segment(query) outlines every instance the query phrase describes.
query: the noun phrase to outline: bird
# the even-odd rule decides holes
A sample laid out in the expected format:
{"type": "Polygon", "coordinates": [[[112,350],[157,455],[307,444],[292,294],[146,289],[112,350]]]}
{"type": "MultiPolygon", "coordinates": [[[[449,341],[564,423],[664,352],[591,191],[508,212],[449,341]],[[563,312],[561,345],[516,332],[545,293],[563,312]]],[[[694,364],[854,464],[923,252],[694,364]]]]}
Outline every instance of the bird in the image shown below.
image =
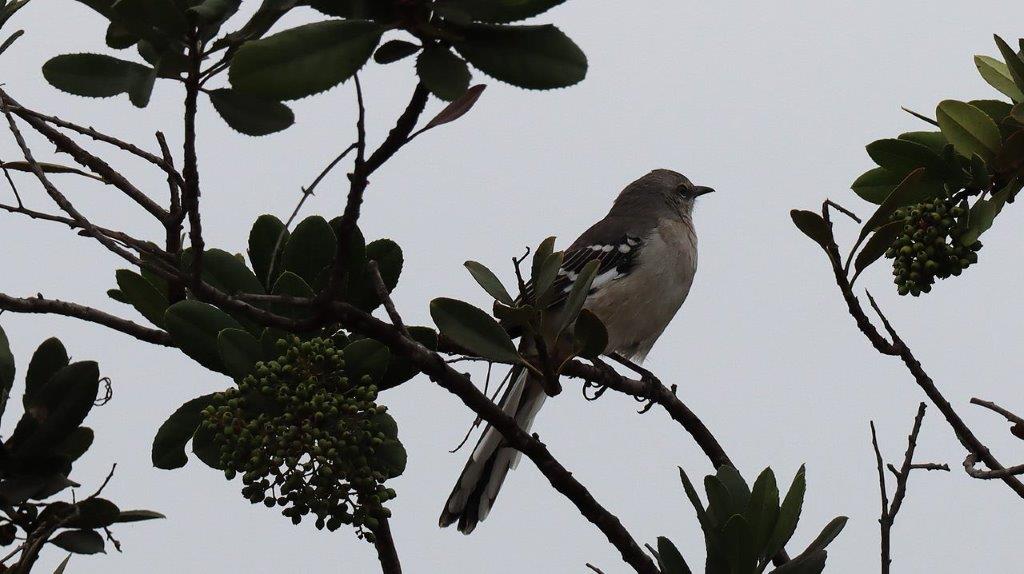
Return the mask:
{"type": "MultiPolygon", "coordinates": [[[[619,193],[607,215],[588,229],[566,249],[554,289],[563,295],[551,303],[549,309],[556,310],[563,304],[580,271],[588,262],[598,260],[599,266],[584,305],[602,321],[609,336],[604,354],[641,363],[687,298],[697,269],[697,237],[692,218],[696,199],[715,190],[709,187],[695,185],[684,175],[668,169],[656,169],[629,184],[619,193]]],[[[508,472],[515,467],[521,454],[506,443],[498,430],[488,426],[483,432],[444,506],[438,522],[442,528],[457,523],[459,532],[469,535],[488,515],[508,472]]],[[[521,366],[512,368],[509,375],[510,384],[498,404],[527,433],[547,396],[542,381],[521,366]]],[[[523,341],[520,350],[531,342],[523,341]]]]}

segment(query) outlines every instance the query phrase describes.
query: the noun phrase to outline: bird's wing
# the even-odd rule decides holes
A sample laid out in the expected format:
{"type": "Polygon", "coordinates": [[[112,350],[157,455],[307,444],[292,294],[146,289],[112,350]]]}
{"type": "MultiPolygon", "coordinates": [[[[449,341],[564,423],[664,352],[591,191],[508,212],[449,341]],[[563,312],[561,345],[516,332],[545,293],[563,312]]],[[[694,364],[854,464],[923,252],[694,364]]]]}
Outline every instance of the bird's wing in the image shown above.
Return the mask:
{"type": "MultiPolygon", "coordinates": [[[[595,278],[591,286],[591,294],[609,283],[627,276],[637,263],[638,256],[646,240],[645,233],[640,226],[626,222],[606,218],[588,230],[565,251],[563,261],[552,287],[553,296],[547,303],[548,308],[556,308],[564,302],[584,266],[591,261],[599,261],[599,266],[595,278]]],[[[526,283],[525,299],[533,299],[533,281],[526,283]]],[[[521,294],[516,303],[521,304],[524,298],[521,294]]]]}

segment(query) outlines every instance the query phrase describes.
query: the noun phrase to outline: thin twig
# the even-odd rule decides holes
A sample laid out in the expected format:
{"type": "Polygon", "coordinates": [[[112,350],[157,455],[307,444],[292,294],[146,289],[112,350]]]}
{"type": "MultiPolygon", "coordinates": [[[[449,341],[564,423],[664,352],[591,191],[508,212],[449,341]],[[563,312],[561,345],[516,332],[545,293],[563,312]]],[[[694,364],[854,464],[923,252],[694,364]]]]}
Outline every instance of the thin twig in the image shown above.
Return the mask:
{"type": "Polygon", "coordinates": [[[374,260],[367,261],[367,268],[370,272],[372,282],[377,294],[394,326],[400,330],[407,337],[411,337],[398,312],[380,273],[378,263],[374,260]]]}
{"type": "Polygon", "coordinates": [[[995,479],[1004,479],[1015,476],[1024,475],[1024,464],[993,470],[985,470],[977,469],[978,457],[973,454],[968,454],[964,461],[963,466],[967,474],[971,477],[984,480],[995,479]]]}
{"type": "Polygon", "coordinates": [[[159,205],[103,160],[81,147],[70,138],[34,115],[26,113],[6,92],[0,89],[0,98],[3,102],[7,115],[12,111],[36,131],[45,137],[56,146],[58,150],[71,156],[76,162],[90,170],[118,189],[158,220],[163,221],[167,216],[167,212],[159,205]]]}
{"type": "MultiPolygon", "coordinates": [[[[916,382],[932,403],[940,412],[953,430],[957,438],[968,452],[975,455],[993,471],[1002,470],[1002,466],[989,450],[971,430],[940,391],[907,345],[899,336],[868,292],[869,301],[881,320],[892,341],[886,340],[867,316],[853,291],[852,287],[840,263],[838,247],[834,239],[829,235],[824,246],[832,266],[836,282],[847,304],[849,313],[854,319],[858,327],[879,353],[899,357],[916,382]]],[[[1000,477],[1016,493],[1024,499],[1024,484],[1014,476],[1000,477]]],[[[822,211],[822,215],[829,224],[827,205],[822,211]]]]}
{"type": "Polygon", "coordinates": [[[971,398],[970,403],[983,407],[999,414],[1006,418],[1007,421],[1018,425],[1024,425],[1024,418],[1023,418],[1004,408],[998,405],[993,402],[976,398],[971,398]]]}
{"type": "Polygon", "coordinates": [[[160,168],[164,171],[180,185],[182,181],[181,175],[175,170],[173,164],[167,162],[165,158],[161,158],[134,145],[112,136],[99,132],[93,128],[81,126],[64,120],[58,117],[46,115],[19,105],[12,105],[11,110],[20,116],[30,115],[50,124],[76,132],[94,139],[114,146],[153,164],[160,168]]]}

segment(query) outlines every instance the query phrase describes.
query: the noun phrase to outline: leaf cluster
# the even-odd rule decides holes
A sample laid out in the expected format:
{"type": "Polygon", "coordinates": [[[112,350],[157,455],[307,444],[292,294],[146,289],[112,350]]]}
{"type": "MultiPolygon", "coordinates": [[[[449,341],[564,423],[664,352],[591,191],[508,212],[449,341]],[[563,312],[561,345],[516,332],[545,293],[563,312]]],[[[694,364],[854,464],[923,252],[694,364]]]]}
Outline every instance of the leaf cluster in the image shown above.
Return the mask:
{"type": "MultiPolygon", "coordinates": [[[[763,572],[771,563],[774,556],[785,547],[795,532],[801,512],[806,488],[805,469],[801,467],[781,503],[774,474],[770,468],[763,470],[751,489],[733,467],[723,464],[716,473],[705,477],[704,484],[708,503],[705,507],[692,483],[680,467],[680,476],[685,492],[695,510],[705,536],[707,555],[705,571],[709,574],[753,574],[763,572]]],[[[847,517],[837,517],[829,523],[801,554],[771,572],[781,574],[817,574],[823,571],[827,556],[826,547],[844,528],[847,517]]],[[[691,570],[676,547],[668,538],[659,537],[657,550],[652,550],[663,574],[690,574],[691,570]]]]}
{"type": "Polygon", "coordinates": [[[555,26],[513,24],[547,11],[565,0],[372,0],[264,0],[247,21],[233,32],[221,31],[239,10],[241,0],[79,0],[109,20],[105,39],[109,48],[123,52],[134,48],[139,58],[129,59],[94,53],[65,54],[52,58],[43,67],[44,78],[60,90],[85,97],[109,97],[126,94],[136,107],[147,106],[157,79],[199,83],[214,108],[231,127],[244,134],[259,136],[281,131],[294,123],[294,113],[284,102],[318,94],[352,78],[371,58],[379,64],[389,64],[416,55],[415,74],[429,91],[442,100],[453,101],[465,95],[472,79],[471,67],[494,78],[522,88],[549,89],[569,86],[583,80],[587,70],[587,59],[578,46],[555,26]],[[305,5],[330,18],[268,34],[274,25],[291,10],[305,5]],[[229,85],[212,89],[205,84],[227,69],[229,85]]]}
{"type": "MultiPolygon", "coordinates": [[[[87,452],[94,440],[94,432],[83,424],[95,404],[101,380],[97,364],[92,361],[72,362],[59,338],[49,338],[40,345],[31,358],[25,377],[25,388],[22,398],[24,413],[9,436],[0,445],[0,546],[10,546],[20,539],[29,543],[50,544],[72,553],[91,554],[105,551],[105,537],[102,533],[115,524],[162,518],[161,514],[146,510],[122,510],[114,503],[97,494],[81,500],[68,502],[53,498],[67,489],[81,486],[69,478],[74,462],[87,452]]],[[[5,414],[16,373],[15,362],[5,333],[0,327],[0,418],[5,414]]],[[[27,551],[21,554],[20,562],[31,566],[27,551]]]]}

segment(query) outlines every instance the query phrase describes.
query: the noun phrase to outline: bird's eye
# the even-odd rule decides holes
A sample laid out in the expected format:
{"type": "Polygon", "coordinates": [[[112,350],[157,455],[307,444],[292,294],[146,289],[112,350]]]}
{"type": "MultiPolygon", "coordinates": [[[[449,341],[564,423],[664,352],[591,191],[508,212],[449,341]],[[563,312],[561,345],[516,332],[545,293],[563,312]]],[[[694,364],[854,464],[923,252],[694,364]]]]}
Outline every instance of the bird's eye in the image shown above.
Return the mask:
{"type": "Polygon", "coordinates": [[[685,184],[680,184],[676,189],[677,193],[685,197],[689,197],[692,193],[692,189],[685,184]]]}

